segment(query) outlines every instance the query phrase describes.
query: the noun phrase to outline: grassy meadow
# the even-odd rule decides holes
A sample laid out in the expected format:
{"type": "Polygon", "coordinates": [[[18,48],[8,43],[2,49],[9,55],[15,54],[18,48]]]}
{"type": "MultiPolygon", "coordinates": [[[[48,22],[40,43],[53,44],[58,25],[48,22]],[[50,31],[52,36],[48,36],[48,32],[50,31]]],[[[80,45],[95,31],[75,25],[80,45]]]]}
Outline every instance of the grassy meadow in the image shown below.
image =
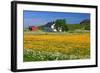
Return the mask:
{"type": "Polygon", "coordinates": [[[46,33],[42,32],[39,34],[38,32],[38,34],[31,32],[24,32],[24,53],[23,57],[24,55],[23,60],[24,62],[39,61],[47,61],[62,60],[71,60],[82,59],[86,59],[90,58],[90,33],[88,32],[76,33],[78,32],[74,33],[68,33],[70,32],[66,33],[68,32],[62,33],[46,33]]]}

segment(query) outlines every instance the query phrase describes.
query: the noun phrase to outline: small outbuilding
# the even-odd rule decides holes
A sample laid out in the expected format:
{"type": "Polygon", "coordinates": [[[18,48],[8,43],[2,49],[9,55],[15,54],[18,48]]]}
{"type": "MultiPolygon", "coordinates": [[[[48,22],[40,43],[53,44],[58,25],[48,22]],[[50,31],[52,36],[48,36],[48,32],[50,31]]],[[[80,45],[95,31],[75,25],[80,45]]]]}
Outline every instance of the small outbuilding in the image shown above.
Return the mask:
{"type": "Polygon", "coordinates": [[[29,30],[31,31],[35,31],[39,29],[38,28],[37,26],[29,26],[29,30]]]}

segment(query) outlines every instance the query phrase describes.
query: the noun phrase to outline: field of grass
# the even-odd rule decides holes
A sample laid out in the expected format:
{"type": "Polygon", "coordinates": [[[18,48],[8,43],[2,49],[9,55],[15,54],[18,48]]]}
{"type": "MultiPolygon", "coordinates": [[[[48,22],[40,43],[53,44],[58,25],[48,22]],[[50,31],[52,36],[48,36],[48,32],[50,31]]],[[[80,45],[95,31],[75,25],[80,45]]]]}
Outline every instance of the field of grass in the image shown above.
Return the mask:
{"type": "Polygon", "coordinates": [[[67,33],[57,34],[59,33],[55,34],[57,33],[52,34],[54,33],[43,34],[45,33],[41,34],[33,34],[31,33],[27,34],[29,33],[24,33],[24,54],[23,58],[24,62],[39,61],[45,61],[60,60],[67,60],[82,59],[86,59],[90,58],[90,36],[89,32],[85,33],[67,33]]]}

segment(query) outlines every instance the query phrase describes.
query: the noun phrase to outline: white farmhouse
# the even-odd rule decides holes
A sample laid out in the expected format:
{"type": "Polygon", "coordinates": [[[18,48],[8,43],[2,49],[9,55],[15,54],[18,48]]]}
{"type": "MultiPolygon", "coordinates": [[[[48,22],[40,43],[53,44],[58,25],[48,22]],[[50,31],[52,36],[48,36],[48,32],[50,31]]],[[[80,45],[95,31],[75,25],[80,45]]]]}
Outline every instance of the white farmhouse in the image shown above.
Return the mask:
{"type": "MultiPolygon", "coordinates": [[[[49,22],[43,26],[44,30],[50,32],[57,32],[57,29],[55,27],[55,23],[53,22],[49,22]]],[[[58,31],[61,32],[62,32],[62,27],[58,27],[58,31]]]]}

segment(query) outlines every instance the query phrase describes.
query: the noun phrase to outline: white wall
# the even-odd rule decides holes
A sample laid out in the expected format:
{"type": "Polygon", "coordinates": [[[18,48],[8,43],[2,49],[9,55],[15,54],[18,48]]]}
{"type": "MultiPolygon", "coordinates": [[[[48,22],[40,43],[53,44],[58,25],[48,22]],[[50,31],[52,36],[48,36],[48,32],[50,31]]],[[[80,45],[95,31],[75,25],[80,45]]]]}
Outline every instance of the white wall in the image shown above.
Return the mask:
{"type": "MultiPolygon", "coordinates": [[[[11,41],[10,36],[10,28],[11,30],[10,25],[10,4],[11,0],[1,0],[0,3],[0,73],[11,73],[10,68],[10,50],[11,52],[10,45],[10,39],[11,41]]],[[[87,73],[87,72],[90,73],[99,73],[100,71],[100,67],[96,68],[87,68],[73,69],[56,70],[44,71],[37,71],[33,73],[87,73]]],[[[58,1],[59,4],[59,2],[64,3],[69,3],[73,4],[71,3],[83,4],[83,3],[92,5],[92,4],[96,5],[98,4],[98,0],[34,0],[32,1],[41,1],[56,2],[58,1]]],[[[99,57],[100,55],[100,45],[98,49],[99,49],[98,53],[99,51],[99,57]]],[[[98,25],[99,29],[99,31],[100,33],[100,25],[98,25]]],[[[31,73],[33,72],[25,72],[27,73],[31,73]]],[[[99,14],[99,20],[100,18],[100,14],[99,14]]],[[[100,36],[100,34],[99,34],[99,38],[100,36]]],[[[99,11],[99,12],[100,13],[100,9],[99,11]]],[[[99,39],[97,40],[100,40],[100,38],[99,39]]],[[[99,7],[100,8],[100,4],[99,7]]],[[[99,60],[100,61],[100,57],[99,60]]],[[[98,63],[100,64],[100,62],[98,63]]],[[[99,42],[100,44],[100,41],[99,42]]]]}

